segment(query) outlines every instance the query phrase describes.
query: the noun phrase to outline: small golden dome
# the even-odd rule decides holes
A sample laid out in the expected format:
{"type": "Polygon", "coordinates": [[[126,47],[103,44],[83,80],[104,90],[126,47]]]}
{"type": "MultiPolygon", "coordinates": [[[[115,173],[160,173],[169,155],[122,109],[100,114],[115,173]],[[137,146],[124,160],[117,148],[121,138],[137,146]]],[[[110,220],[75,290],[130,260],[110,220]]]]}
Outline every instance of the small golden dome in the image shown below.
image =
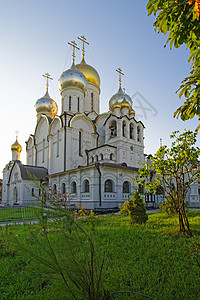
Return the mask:
{"type": "Polygon", "coordinates": [[[56,102],[52,99],[50,97],[47,90],[45,95],[41,98],[36,101],[35,107],[37,114],[37,115],[42,114],[50,115],[50,117],[54,118],[57,113],[58,108],[56,102]]]}
{"type": "Polygon", "coordinates": [[[132,108],[129,112],[130,116],[132,114],[134,116],[135,116],[135,112],[132,108]]]}
{"type": "Polygon", "coordinates": [[[115,104],[113,107],[113,109],[119,108],[120,110],[121,106],[119,104],[115,104]]]}
{"type": "Polygon", "coordinates": [[[87,80],[87,82],[92,83],[98,86],[99,89],[100,87],[100,78],[98,72],[91,66],[85,63],[84,56],[80,64],[77,64],[76,67],[78,70],[84,74],[87,80]]]}
{"type": "Polygon", "coordinates": [[[11,151],[21,152],[22,150],[22,149],[21,145],[18,143],[17,136],[16,139],[15,143],[11,145],[11,151]]]}

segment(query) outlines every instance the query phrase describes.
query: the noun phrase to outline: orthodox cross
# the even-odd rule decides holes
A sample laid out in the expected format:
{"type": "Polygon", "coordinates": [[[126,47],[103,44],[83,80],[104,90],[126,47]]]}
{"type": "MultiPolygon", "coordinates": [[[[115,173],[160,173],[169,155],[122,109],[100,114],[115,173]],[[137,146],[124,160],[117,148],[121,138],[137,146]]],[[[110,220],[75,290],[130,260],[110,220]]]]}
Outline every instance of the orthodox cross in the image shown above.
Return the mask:
{"type": "Polygon", "coordinates": [[[72,55],[73,59],[73,63],[75,60],[75,49],[80,50],[80,48],[78,48],[76,42],[75,41],[71,41],[71,44],[69,41],[68,44],[73,47],[73,53],[72,55]]]}
{"type": "Polygon", "coordinates": [[[52,78],[51,78],[49,73],[45,73],[44,75],[41,75],[47,79],[46,87],[47,93],[48,91],[49,83],[49,79],[52,80],[54,79],[52,78]]]}
{"type": "Polygon", "coordinates": [[[19,131],[17,130],[15,131],[16,135],[16,141],[18,138],[19,131]]]}
{"type": "Polygon", "coordinates": [[[121,88],[121,75],[124,75],[124,73],[122,73],[122,69],[120,68],[116,69],[116,70],[119,74],[119,85],[121,88]]]}
{"type": "Polygon", "coordinates": [[[84,38],[84,34],[83,36],[77,38],[83,42],[82,53],[83,58],[85,55],[85,44],[89,45],[88,41],[87,43],[85,36],[84,38]]]}
{"type": "Polygon", "coordinates": [[[160,147],[162,147],[162,138],[160,138],[160,147]]]}

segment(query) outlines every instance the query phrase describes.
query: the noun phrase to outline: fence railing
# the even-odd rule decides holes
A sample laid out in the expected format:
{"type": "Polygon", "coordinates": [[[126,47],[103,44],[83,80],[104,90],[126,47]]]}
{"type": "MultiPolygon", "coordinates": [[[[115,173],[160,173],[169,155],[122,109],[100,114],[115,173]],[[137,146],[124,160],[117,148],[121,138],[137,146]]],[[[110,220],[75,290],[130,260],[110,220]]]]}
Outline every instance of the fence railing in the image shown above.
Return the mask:
{"type": "Polygon", "coordinates": [[[33,220],[38,218],[38,213],[37,215],[38,209],[37,207],[18,207],[16,208],[0,208],[0,223],[2,222],[6,222],[13,221],[13,222],[29,220],[33,220]]]}

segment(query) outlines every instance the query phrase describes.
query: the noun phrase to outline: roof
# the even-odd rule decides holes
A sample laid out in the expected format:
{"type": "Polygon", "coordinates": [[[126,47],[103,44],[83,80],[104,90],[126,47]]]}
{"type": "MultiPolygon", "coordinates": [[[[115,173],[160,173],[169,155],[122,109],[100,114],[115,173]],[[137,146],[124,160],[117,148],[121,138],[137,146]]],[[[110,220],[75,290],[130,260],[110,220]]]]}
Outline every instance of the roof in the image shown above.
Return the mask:
{"type": "Polygon", "coordinates": [[[45,179],[46,176],[48,176],[48,170],[46,168],[42,167],[27,165],[22,165],[20,161],[16,161],[19,167],[21,172],[21,176],[23,180],[33,180],[34,178],[39,180],[44,179],[45,179]]]}

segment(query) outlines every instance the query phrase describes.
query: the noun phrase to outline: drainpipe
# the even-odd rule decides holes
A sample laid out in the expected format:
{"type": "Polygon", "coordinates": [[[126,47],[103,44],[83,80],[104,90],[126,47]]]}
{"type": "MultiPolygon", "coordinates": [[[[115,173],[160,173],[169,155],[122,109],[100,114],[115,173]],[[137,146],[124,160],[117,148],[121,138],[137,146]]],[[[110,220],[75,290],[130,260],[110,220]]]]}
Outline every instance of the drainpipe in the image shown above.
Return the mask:
{"type": "Polygon", "coordinates": [[[63,116],[64,114],[64,173],[66,170],[66,112],[64,112],[63,116]]]}
{"type": "Polygon", "coordinates": [[[102,200],[101,197],[101,176],[102,176],[99,166],[100,164],[99,163],[95,163],[95,166],[99,174],[99,205],[101,206],[102,205],[102,201],[100,200],[102,200]]]}

